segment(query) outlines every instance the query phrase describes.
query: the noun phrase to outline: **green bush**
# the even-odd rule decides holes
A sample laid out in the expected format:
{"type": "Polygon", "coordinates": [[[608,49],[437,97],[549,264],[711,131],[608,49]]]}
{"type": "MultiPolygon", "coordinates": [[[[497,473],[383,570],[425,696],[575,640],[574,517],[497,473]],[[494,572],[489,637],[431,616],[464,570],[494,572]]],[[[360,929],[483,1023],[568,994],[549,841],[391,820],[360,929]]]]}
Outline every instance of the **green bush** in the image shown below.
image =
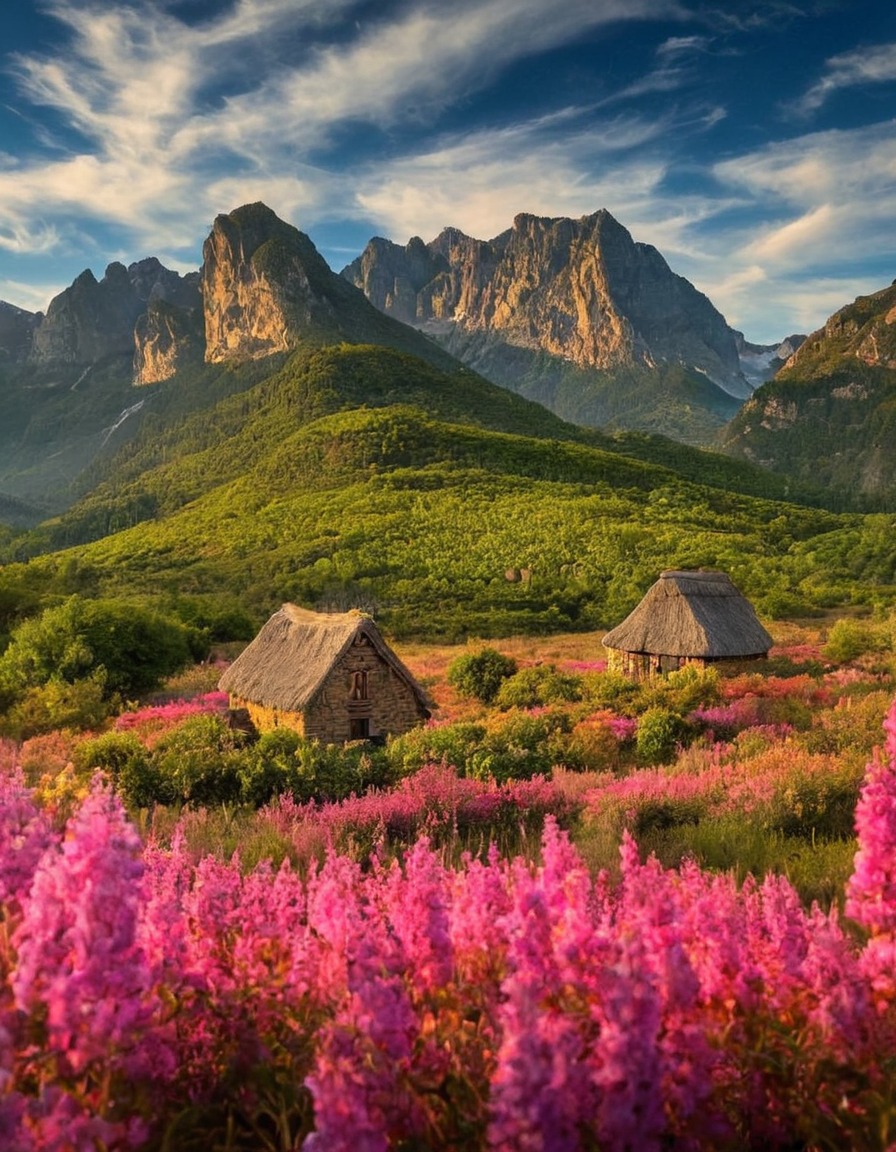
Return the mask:
{"type": "Polygon", "coordinates": [[[669,763],[674,759],[679,747],[686,742],[689,730],[684,720],[675,713],[666,708],[654,707],[644,712],[639,718],[636,736],[636,750],[638,758],[644,765],[657,765],[669,763]]]}
{"type": "Polygon", "coordinates": [[[157,686],[163,678],[206,654],[196,632],[175,620],[123,601],[111,600],[90,601],[74,595],[68,600],[24,621],[13,631],[10,644],[0,657],[0,691],[13,701],[32,688],[57,680],[69,684],[102,673],[106,695],[137,696],[157,686]]]}
{"type": "Polygon", "coordinates": [[[640,710],[646,710],[652,707],[666,708],[682,716],[699,707],[706,707],[719,702],[721,698],[720,681],[718,671],[711,667],[703,669],[692,665],[671,672],[664,676],[646,681],[639,686],[637,705],[640,710]]]}
{"type": "Polygon", "coordinates": [[[175,797],[149,752],[134,733],[113,731],[80,743],[74,751],[74,763],[82,773],[98,768],[106,773],[128,807],[133,810],[171,802],[175,797]]]}
{"type": "Polygon", "coordinates": [[[612,709],[619,712],[626,711],[628,706],[639,694],[638,684],[621,673],[613,670],[589,674],[583,677],[585,699],[596,709],[612,709]]]}
{"type": "Polygon", "coordinates": [[[170,802],[212,805],[239,800],[241,794],[240,765],[240,750],[245,739],[244,734],[231,731],[221,717],[211,714],[200,714],[188,718],[160,739],[153,752],[152,761],[160,776],[162,788],[170,802]]]}
{"type": "Polygon", "coordinates": [[[835,663],[843,663],[853,661],[868,653],[878,651],[880,646],[874,630],[866,623],[848,619],[839,619],[832,625],[822,652],[826,659],[835,663]]]}
{"type": "Polygon", "coordinates": [[[258,807],[268,802],[276,795],[286,792],[302,792],[297,754],[302,738],[292,729],[280,727],[261,734],[257,742],[245,751],[238,770],[242,800],[258,807]]]}
{"type": "Polygon", "coordinates": [[[569,717],[561,712],[547,712],[536,716],[524,712],[510,711],[490,725],[480,745],[472,750],[464,767],[465,774],[476,778],[504,782],[513,779],[528,779],[536,775],[550,775],[554,764],[563,760],[566,738],[571,726],[569,717]]]}
{"type": "Polygon", "coordinates": [[[54,677],[39,685],[25,689],[9,708],[0,726],[0,732],[15,739],[22,740],[58,729],[82,730],[96,727],[107,718],[112,704],[107,700],[104,674],[100,671],[73,683],[54,677]]]}
{"type": "Polygon", "coordinates": [[[485,738],[486,729],[483,724],[458,722],[434,727],[419,727],[391,739],[387,745],[386,754],[395,774],[400,777],[412,774],[427,764],[444,762],[463,773],[472,754],[485,738]]]}
{"type": "Polygon", "coordinates": [[[495,699],[497,706],[502,709],[517,708],[530,708],[580,700],[582,696],[581,678],[558,672],[554,665],[545,664],[519,670],[501,683],[495,699]]]}
{"type": "Polygon", "coordinates": [[[517,672],[517,665],[516,661],[492,648],[484,648],[478,652],[458,657],[449,665],[447,672],[447,681],[463,696],[477,699],[486,704],[493,703],[503,682],[517,672]]]}
{"type": "Polygon", "coordinates": [[[353,794],[360,794],[372,788],[385,788],[394,783],[396,778],[385,751],[363,742],[342,745],[300,740],[296,750],[296,775],[291,778],[291,790],[298,800],[334,801],[344,799],[353,794]]]}

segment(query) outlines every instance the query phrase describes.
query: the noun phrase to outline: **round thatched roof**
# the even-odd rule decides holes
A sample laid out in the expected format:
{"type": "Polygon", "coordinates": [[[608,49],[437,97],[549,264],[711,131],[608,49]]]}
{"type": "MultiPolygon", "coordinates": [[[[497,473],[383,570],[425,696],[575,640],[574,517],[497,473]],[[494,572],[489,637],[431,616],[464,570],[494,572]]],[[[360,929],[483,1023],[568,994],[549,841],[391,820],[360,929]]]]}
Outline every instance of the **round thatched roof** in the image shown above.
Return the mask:
{"type": "Polygon", "coordinates": [[[664,571],[638,605],[624,621],[603,638],[603,646],[627,652],[697,658],[720,659],[765,655],[772,646],[772,639],[759,621],[752,607],[723,571],[664,571]]]}

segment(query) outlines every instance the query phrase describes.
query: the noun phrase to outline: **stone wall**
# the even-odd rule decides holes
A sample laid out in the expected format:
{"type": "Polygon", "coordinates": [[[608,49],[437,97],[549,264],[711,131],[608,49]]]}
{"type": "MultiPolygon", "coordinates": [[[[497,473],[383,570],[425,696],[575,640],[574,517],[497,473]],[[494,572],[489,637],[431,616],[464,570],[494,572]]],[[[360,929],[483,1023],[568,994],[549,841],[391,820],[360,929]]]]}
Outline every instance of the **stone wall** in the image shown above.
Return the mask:
{"type": "Polygon", "coordinates": [[[353,739],[351,720],[367,721],[368,736],[404,733],[426,718],[410,685],[380,655],[364,634],[358,636],[343,656],[333,667],[322,688],[306,711],[306,736],[327,742],[340,743],[353,739]],[[354,674],[366,674],[366,699],[352,699],[354,674]]]}

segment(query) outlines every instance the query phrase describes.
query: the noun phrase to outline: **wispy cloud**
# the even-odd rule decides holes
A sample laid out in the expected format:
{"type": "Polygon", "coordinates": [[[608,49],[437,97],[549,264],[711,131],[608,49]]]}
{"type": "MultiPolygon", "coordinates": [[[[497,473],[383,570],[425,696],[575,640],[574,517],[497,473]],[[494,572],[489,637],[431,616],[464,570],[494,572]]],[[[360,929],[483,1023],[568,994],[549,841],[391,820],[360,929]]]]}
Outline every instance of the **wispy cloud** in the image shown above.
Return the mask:
{"type": "Polygon", "coordinates": [[[815,112],[831,97],[840,91],[858,86],[879,84],[896,81],[896,42],[852,51],[835,56],[827,61],[825,73],[816,84],[812,86],[795,106],[796,111],[806,115],[815,112]]]}
{"type": "Polygon", "coordinates": [[[430,117],[442,106],[485,84],[496,68],[603,25],[681,12],[673,0],[568,0],[558,8],[544,0],[460,0],[448,6],[422,4],[398,7],[396,15],[364,24],[356,0],[243,0],[212,19],[190,25],[177,18],[172,6],[55,2],[47,10],[70,30],[68,51],[51,56],[17,56],[13,64],[23,96],[32,105],[53,108],[66,127],[53,138],[54,150],[15,164],[0,164],[0,235],[8,246],[64,244],[65,228],[53,222],[74,212],[130,230],[136,243],[152,242],[162,228],[174,230],[170,246],[181,244],[210,216],[233,205],[218,198],[231,190],[238,202],[253,193],[273,201],[276,208],[316,216],[340,182],[318,166],[312,180],[302,165],[312,154],[321,155],[345,127],[365,123],[381,130],[430,117]],[[360,16],[352,36],[345,34],[354,11],[360,16]]]}
{"type": "MultiPolygon", "coordinates": [[[[438,0],[242,0],[212,6],[161,0],[47,0],[65,38],[54,51],[15,56],[9,63],[19,86],[18,112],[32,131],[23,150],[0,152],[0,253],[10,261],[0,294],[30,307],[40,289],[21,290],[21,261],[54,252],[91,262],[116,249],[135,258],[153,252],[176,268],[196,262],[202,237],[215,214],[256,198],[313,235],[322,223],[346,222],[404,240],[414,233],[430,238],[448,223],[485,238],[505,230],[517,212],[579,216],[606,206],[640,240],[650,242],[743,328],[780,289],[824,300],[834,278],[820,273],[806,290],[798,279],[816,251],[832,260],[883,249],[895,212],[896,135],[891,124],[848,132],[807,135],[738,154],[736,129],[726,135],[724,162],[707,161],[701,142],[721,140],[711,129],[730,114],[731,94],[701,84],[705,59],[738,50],[737,38],[802,16],[787,0],[759,0],[746,15],[669,0],[438,0]],[[582,89],[560,88],[534,112],[476,102],[497,77],[566,45],[599,45],[603,31],[654,21],[655,38],[631,66],[582,89]],[[476,108],[462,133],[452,112],[476,108]]],[[[896,77],[896,45],[834,56],[802,103],[817,108],[839,89],[896,77]]]]}

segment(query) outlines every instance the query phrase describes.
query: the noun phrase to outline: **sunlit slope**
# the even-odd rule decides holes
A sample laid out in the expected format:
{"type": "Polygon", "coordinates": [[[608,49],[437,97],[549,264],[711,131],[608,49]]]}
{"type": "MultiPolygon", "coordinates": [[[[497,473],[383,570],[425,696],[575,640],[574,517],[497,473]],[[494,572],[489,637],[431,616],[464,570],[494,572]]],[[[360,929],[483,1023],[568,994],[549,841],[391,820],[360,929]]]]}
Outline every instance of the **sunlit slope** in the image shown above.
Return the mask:
{"type": "Polygon", "coordinates": [[[855,554],[865,546],[866,593],[887,599],[896,580],[896,542],[871,518],[842,515],[739,495],[684,480],[673,471],[572,441],[561,442],[435,419],[417,407],[403,405],[334,412],[303,423],[233,479],[222,481],[170,514],[65,553],[32,561],[35,577],[62,564],[76,565],[81,577],[103,592],[168,597],[227,591],[259,616],[284,599],[319,607],[367,606],[395,633],[437,636],[490,635],[521,631],[600,626],[620,620],[664,567],[723,567],[763,611],[796,610],[855,597],[855,554]],[[812,553],[824,548],[824,566],[814,563],[812,553]]]}

